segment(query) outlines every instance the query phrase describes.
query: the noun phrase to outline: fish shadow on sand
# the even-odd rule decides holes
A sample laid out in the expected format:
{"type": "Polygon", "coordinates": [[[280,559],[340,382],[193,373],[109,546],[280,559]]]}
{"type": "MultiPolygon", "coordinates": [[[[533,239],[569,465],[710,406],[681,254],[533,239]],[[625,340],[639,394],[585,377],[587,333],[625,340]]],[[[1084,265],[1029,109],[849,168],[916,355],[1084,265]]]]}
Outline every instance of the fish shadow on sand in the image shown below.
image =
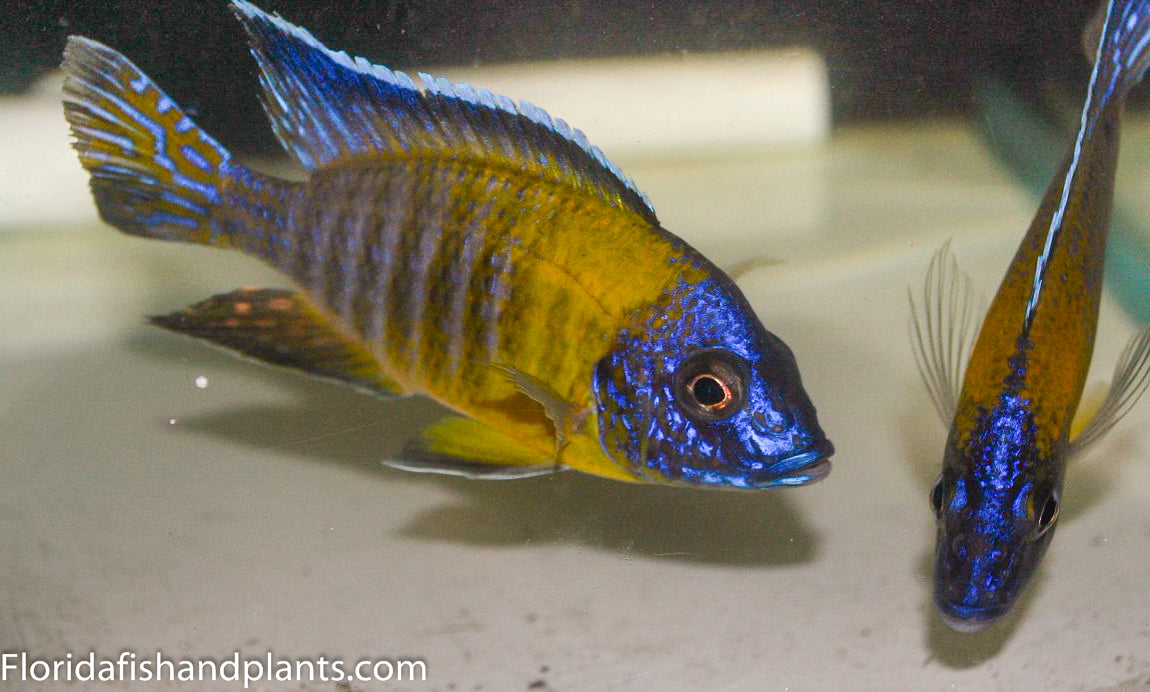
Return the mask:
{"type": "MultiPolygon", "coordinates": [[[[975,667],[996,656],[1026,617],[1035,596],[1042,590],[1046,577],[1045,565],[1041,565],[1016,605],[1000,622],[979,633],[962,633],[952,630],[944,624],[935,611],[930,592],[933,583],[934,547],[933,540],[924,547],[916,571],[924,585],[924,624],[926,644],[936,662],[949,668],[962,669],[975,667]]],[[[1072,522],[1112,492],[1118,476],[1114,471],[1115,464],[1102,462],[1102,457],[1122,460],[1136,453],[1133,443],[1119,428],[1081,456],[1069,462],[1061,522],[1072,522]]],[[[942,466],[942,455],[947,433],[931,408],[918,406],[906,413],[903,457],[921,490],[921,521],[934,523],[927,497],[942,466]]],[[[1059,550],[1057,536],[1050,550],[1059,550]]],[[[913,403],[917,394],[907,397],[913,403]]]]}
{"type": "Polygon", "coordinates": [[[290,393],[297,403],[232,407],[181,419],[180,424],[186,430],[248,446],[285,452],[360,471],[381,482],[432,483],[451,492],[459,501],[432,506],[410,519],[400,531],[406,537],[481,546],[577,544],[627,555],[676,561],[739,566],[777,566],[809,562],[817,557],[819,537],[806,527],[784,489],[757,493],[688,489],[624,483],[571,472],[513,481],[485,481],[400,471],[384,467],[380,462],[400,451],[405,440],[422,426],[444,415],[445,409],[421,397],[380,400],[337,385],[244,362],[186,339],[142,336],[128,344],[133,351],[147,358],[179,361],[265,382],[290,393]]]}

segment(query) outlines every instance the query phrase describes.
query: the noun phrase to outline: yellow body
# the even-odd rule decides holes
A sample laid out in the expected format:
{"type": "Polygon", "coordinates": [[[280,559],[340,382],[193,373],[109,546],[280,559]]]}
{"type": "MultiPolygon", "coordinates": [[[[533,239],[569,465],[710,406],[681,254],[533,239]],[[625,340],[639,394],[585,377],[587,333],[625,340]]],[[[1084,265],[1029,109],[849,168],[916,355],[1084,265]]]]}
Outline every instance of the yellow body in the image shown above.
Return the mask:
{"type": "MultiPolygon", "coordinates": [[[[382,374],[402,393],[424,394],[506,436],[500,443],[503,454],[487,456],[518,465],[560,464],[584,472],[620,480],[636,479],[601,450],[591,384],[595,364],[610,348],[621,329],[633,326],[642,311],[655,309],[673,285],[702,281],[706,273],[684,257],[682,246],[638,214],[562,184],[542,181],[515,171],[496,171],[503,183],[495,195],[487,185],[492,172],[486,162],[472,162],[449,172],[433,168],[426,185],[449,176],[454,185],[447,213],[450,220],[433,230],[414,228],[410,233],[435,234],[438,248],[427,266],[409,276],[410,282],[423,281],[423,307],[410,323],[386,321],[379,339],[370,334],[370,311],[388,309],[365,299],[343,310],[303,277],[297,277],[313,303],[343,335],[371,352],[382,374]],[[456,278],[453,266],[469,233],[483,242],[486,253],[502,258],[498,267],[487,263],[473,269],[467,281],[478,287],[506,281],[494,311],[495,321],[466,320],[453,332],[453,318],[444,318],[456,278]],[[510,376],[492,364],[516,370],[541,381],[576,413],[573,430],[556,431],[542,404],[523,393],[510,376]],[[487,195],[479,216],[470,203],[487,195]],[[561,449],[556,449],[557,431],[566,438],[561,449]]],[[[332,198],[324,196],[325,170],[318,170],[296,193],[330,206],[332,198]]],[[[403,163],[365,160],[360,164],[340,163],[335,172],[346,177],[350,168],[396,168],[387,175],[412,175],[403,163]]],[[[448,435],[445,428],[428,432],[431,450],[448,435]]],[[[469,309],[492,297],[478,294],[468,297],[469,309]]],[[[421,243],[419,236],[397,241],[399,247],[421,243]]],[[[385,303],[403,298],[401,292],[382,296],[385,303]]],[[[255,247],[253,253],[267,259],[265,250],[255,247]]],[[[452,429],[456,442],[465,433],[452,429]]]]}
{"type": "Polygon", "coordinates": [[[1025,351],[1026,376],[1017,396],[1030,401],[1038,436],[1038,451],[1046,457],[1065,444],[1091,361],[1100,300],[1116,158],[1119,122],[1117,108],[1111,107],[1102,114],[1095,135],[1085,140],[1077,173],[1080,177],[1071,190],[1060,233],[1050,255],[1040,296],[1029,327],[1026,323],[1026,307],[1031,297],[1038,258],[1042,255],[1052,217],[1059,203],[1070,158],[1045,194],[1041,207],[1015,255],[984,320],[966,371],[955,419],[956,444],[964,449],[980,410],[992,410],[996,405],[1012,372],[1011,357],[1025,351]]]}

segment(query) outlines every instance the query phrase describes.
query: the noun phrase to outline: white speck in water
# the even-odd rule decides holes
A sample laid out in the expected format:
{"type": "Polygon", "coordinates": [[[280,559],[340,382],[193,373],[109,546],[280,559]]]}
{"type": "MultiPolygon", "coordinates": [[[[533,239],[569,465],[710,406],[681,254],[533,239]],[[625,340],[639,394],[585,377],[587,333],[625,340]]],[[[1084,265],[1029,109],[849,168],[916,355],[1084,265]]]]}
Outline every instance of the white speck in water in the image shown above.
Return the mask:
{"type": "Polygon", "coordinates": [[[197,388],[204,389],[208,387],[209,381],[208,376],[201,375],[196,377],[194,381],[197,388]]]}
{"type": "Polygon", "coordinates": [[[177,423],[177,419],[175,418],[170,418],[167,422],[171,425],[175,425],[177,423]]]}

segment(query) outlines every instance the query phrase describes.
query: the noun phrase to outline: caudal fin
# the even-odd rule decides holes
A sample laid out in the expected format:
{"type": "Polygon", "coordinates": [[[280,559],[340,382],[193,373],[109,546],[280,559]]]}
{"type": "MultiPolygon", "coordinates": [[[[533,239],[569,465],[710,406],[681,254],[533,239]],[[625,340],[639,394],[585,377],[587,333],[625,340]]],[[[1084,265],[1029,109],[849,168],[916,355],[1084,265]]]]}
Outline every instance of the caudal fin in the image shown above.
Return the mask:
{"type": "Polygon", "coordinates": [[[187,117],[144,73],[117,51],[87,38],[72,36],[67,41],[62,68],[65,73],[64,106],[82,166],[91,174],[91,188],[101,217],[119,230],[137,236],[220,245],[218,224],[212,221],[220,202],[220,184],[230,169],[228,152],[187,117]]]}

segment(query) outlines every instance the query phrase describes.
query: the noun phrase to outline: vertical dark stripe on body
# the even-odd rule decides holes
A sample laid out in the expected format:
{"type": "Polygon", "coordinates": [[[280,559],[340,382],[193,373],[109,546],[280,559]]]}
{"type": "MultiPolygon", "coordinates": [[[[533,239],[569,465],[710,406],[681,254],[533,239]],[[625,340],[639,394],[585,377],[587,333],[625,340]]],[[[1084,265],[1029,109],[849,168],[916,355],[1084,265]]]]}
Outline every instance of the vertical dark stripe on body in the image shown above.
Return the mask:
{"type": "Polygon", "coordinates": [[[418,366],[418,348],[426,287],[426,269],[449,210],[450,196],[437,171],[429,166],[416,166],[410,171],[415,187],[401,227],[393,259],[398,264],[389,283],[387,325],[385,339],[397,363],[411,372],[418,366]]]}
{"type": "Polygon", "coordinates": [[[411,321],[410,340],[408,356],[411,367],[426,376],[436,374],[435,364],[428,358],[439,344],[434,332],[436,316],[445,306],[436,303],[440,290],[436,259],[441,255],[442,246],[446,240],[458,234],[458,229],[450,227],[457,215],[457,206],[468,203],[460,199],[457,191],[459,171],[443,166],[437,166],[426,171],[423,178],[428,188],[426,205],[417,216],[420,220],[416,242],[411,246],[414,252],[409,261],[412,285],[408,296],[407,307],[411,321]]]}
{"type": "Polygon", "coordinates": [[[490,238],[489,225],[484,221],[489,221],[490,205],[486,203],[478,215],[468,219],[468,224],[461,229],[454,257],[445,257],[445,265],[449,268],[451,289],[448,293],[441,329],[445,343],[447,358],[447,371],[453,375],[458,375],[467,345],[468,334],[464,328],[468,304],[471,299],[471,284],[482,249],[490,238]]]}
{"type": "Polygon", "coordinates": [[[368,224],[372,215],[372,209],[366,191],[375,188],[376,171],[365,171],[348,182],[352,184],[340,225],[332,229],[327,258],[327,265],[323,271],[322,282],[326,303],[349,324],[354,326],[356,321],[353,312],[353,303],[359,287],[367,280],[366,271],[367,264],[364,254],[368,224]]]}
{"type": "Polygon", "coordinates": [[[385,343],[390,303],[396,297],[390,293],[396,272],[403,273],[396,257],[404,228],[411,213],[415,184],[409,176],[395,173],[389,168],[382,172],[378,180],[380,189],[372,203],[373,213],[373,240],[369,245],[373,263],[377,268],[375,277],[363,286],[366,293],[365,301],[369,306],[369,318],[364,330],[365,337],[372,343],[385,343]]]}

